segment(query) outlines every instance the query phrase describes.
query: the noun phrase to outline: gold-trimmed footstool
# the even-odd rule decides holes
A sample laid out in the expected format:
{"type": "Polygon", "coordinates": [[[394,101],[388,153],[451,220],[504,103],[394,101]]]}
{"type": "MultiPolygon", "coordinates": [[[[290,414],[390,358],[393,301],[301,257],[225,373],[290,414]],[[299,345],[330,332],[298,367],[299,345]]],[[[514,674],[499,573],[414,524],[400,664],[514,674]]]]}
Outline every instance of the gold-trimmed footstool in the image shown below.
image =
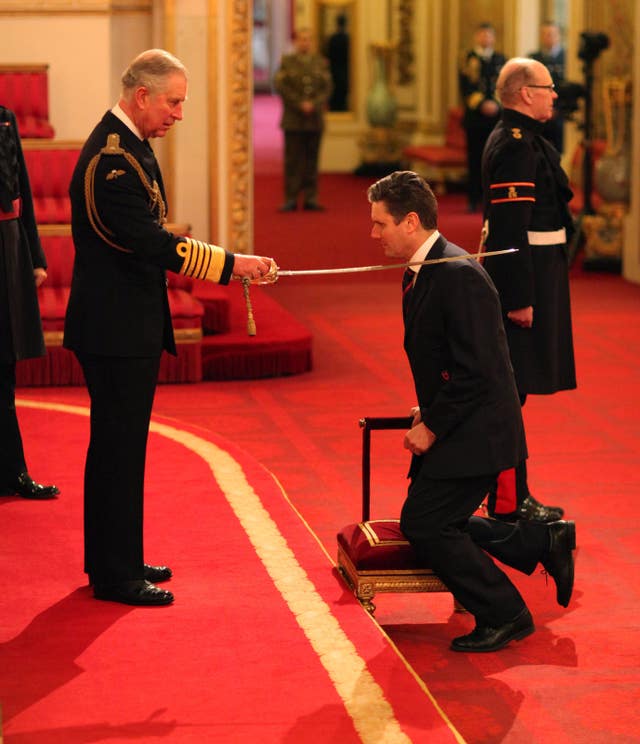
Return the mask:
{"type": "MultiPolygon", "coordinates": [[[[399,519],[370,519],[370,432],[375,429],[409,429],[412,422],[411,417],[370,417],[361,419],[359,423],[363,433],[362,464],[362,521],[345,526],[337,533],[337,568],[358,599],[369,613],[373,614],[376,608],[372,600],[376,594],[397,592],[448,592],[447,588],[431,569],[419,566],[414,551],[400,529],[399,519]]],[[[456,602],[455,610],[462,609],[456,602]]]]}

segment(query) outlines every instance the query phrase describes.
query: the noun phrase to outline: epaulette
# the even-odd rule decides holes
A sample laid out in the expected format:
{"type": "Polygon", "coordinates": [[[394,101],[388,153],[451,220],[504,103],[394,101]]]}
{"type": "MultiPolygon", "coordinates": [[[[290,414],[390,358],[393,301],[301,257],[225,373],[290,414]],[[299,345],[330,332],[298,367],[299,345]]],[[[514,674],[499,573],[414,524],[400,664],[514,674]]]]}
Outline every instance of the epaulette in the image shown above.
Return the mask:
{"type": "MultiPolygon", "coordinates": [[[[166,220],[166,207],[158,183],[154,180],[150,183],[146,173],[135,157],[120,146],[120,136],[116,133],[110,133],[107,138],[107,143],[89,162],[85,175],[85,201],[89,220],[94,230],[103,241],[121,251],[129,253],[133,251],[117,244],[109,237],[115,234],[103,224],[99,217],[95,201],[95,175],[99,161],[102,156],[123,156],[135,170],[149,196],[149,208],[156,216],[161,226],[166,220]]],[[[106,180],[113,180],[126,172],[120,170],[112,169],[106,176],[106,180]]]]}

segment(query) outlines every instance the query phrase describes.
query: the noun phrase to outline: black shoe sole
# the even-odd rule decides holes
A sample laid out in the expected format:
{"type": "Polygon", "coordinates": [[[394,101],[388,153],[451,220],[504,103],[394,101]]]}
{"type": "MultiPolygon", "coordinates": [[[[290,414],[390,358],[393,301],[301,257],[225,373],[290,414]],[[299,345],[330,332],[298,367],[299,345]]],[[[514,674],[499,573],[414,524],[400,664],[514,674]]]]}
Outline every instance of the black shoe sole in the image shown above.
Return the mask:
{"type": "Polygon", "coordinates": [[[490,647],[480,648],[458,647],[452,642],[450,647],[452,651],[471,653],[489,653],[500,650],[504,648],[513,641],[518,641],[527,637],[535,632],[535,626],[532,625],[519,631],[501,642],[490,647]]]}

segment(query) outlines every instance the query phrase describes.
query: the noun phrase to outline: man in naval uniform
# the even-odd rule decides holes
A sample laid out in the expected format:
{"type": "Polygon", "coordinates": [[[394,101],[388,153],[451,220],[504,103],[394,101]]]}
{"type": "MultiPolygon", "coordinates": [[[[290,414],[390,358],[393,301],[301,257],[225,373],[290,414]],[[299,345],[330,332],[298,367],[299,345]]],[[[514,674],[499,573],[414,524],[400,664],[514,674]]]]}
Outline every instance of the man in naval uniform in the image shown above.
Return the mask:
{"type": "Polygon", "coordinates": [[[164,226],[166,207],[162,175],[147,138],[164,136],[176,121],[183,119],[183,105],[187,95],[187,71],[179,60],[163,50],[153,49],[140,54],[123,74],[121,99],[99,122],[83,147],[71,181],[72,229],[76,253],[64,335],[64,346],[74,351],[83,369],[91,401],[91,430],[85,468],[85,567],[96,598],[136,605],[167,605],[173,601],[173,594],[155,586],[173,575],[168,567],[147,565],[143,559],[143,501],[145,458],[150,418],[162,350],[176,353],[167,293],[166,270],[226,285],[231,277],[258,279],[265,276],[273,266],[272,259],[230,253],[220,247],[170,233],[164,226]]]}
{"type": "MultiPolygon", "coordinates": [[[[518,252],[511,255],[487,258],[484,265],[498,289],[518,392],[523,406],[528,394],[549,394],[576,387],[569,289],[567,243],[574,225],[567,205],[572,195],[557,151],[543,135],[543,125],[552,117],[556,95],[550,73],[541,62],[526,58],[513,58],[504,65],[496,86],[503,106],[502,118],[488,140],[483,157],[483,179],[485,228],[488,232],[485,242],[488,251],[517,247],[518,252]]],[[[490,513],[507,520],[519,518],[549,522],[563,517],[562,508],[544,506],[531,496],[528,486],[525,460],[517,468],[500,473],[497,493],[490,498],[490,513]]]]}
{"type": "Polygon", "coordinates": [[[298,198],[302,194],[304,210],[320,211],[324,208],[318,203],[318,163],[320,144],[324,126],[324,114],[332,89],[331,75],[325,58],[312,52],[312,37],[309,29],[300,29],[295,33],[295,53],[284,55],[274,80],[275,89],[281,97],[283,110],[280,125],[284,132],[284,202],[279,210],[284,212],[295,211],[298,205],[298,198]]]}
{"type": "Polygon", "coordinates": [[[491,24],[483,23],[477,27],[474,36],[474,47],[465,54],[459,73],[459,84],[464,107],[463,126],[466,132],[468,181],[468,198],[470,212],[478,209],[482,200],[481,165],[482,152],[488,137],[498,120],[500,113],[500,107],[495,95],[496,81],[500,70],[505,61],[505,57],[494,49],[495,41],[495,30],[491,24]]]}

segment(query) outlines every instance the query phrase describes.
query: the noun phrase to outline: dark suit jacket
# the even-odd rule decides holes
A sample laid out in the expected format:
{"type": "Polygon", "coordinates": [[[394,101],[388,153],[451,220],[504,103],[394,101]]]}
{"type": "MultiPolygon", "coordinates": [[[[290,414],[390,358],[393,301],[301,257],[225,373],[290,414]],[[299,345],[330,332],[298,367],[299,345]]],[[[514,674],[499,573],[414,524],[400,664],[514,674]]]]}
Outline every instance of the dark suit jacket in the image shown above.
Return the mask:
{"type": "MultiPolygon", "coordinates": [[[[91,160],[105,146],[110,133],[120,134],[120,145],[138,161],[151,182],[157,181],[164,197],[161,174],[153,152],[148,144],[142,141],[111,112],[107,112],[85,143],[74,172],[70,189],[73,237],[76,251],[70,297],[65,322],[64,347],[90,354],[138,357],[160,355],[163,349],[175,354],[175,345],[168,302],[165,270],[180,272],[183,262],[175,247],[182,239],[159,225],[157,210],[150,205],[149,195],[135,169],[122,155],[103,155],[98,162],[94,182],[95,203],[100,221],[110,233],[110,240],[126,250],[115,248],[100,237],[90,223],[85,196],[85,176],[91,160]]],[[[228,254],[220,283],[228,283],[233,265],[233,254],[228,254]]]]}
{"type": "MultiPolygon", "coordinates": [[[[425,475],[435,478],[458,478],[495,473],[514,466],[527,456],[520,403],[511,366],[498,295],[488,275],[474,259],[422,266],[410,295],[405,320],[404,345],[410,364],[423,421],[438,439],[424,456],[413,458],[412,476],[419,466],[425,475]]],[[[462,249],[448,242],[441,236],[430,251],[428,259],[467,254],[462,249]]]]}

